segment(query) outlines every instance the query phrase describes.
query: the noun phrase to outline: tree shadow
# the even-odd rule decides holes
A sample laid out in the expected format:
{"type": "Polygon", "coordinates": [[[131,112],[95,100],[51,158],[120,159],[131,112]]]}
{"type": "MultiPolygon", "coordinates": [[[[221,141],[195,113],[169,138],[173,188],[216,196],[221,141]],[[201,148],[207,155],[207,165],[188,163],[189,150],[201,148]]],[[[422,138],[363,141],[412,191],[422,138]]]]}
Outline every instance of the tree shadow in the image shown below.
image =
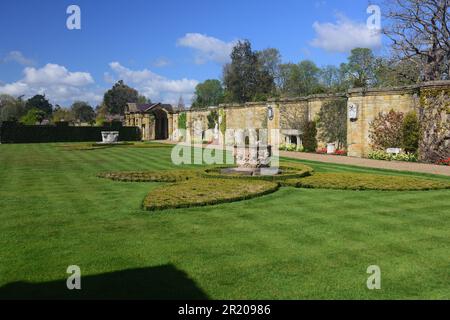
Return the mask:
{"type": "Polygon", "coordinates": [[[187,299],[208,299],[208,297],[185,272],[179,270],[169,263],[168,265],[126,270],[96,275],[85,276],[81,275],[81,290],[71,290],[67,289],[66,282],[67,278],[60,280],[39,283],[19,282],[15,282],[4,285],[0,289],[0,299],[154,299],[158,300],[187,299]]]}

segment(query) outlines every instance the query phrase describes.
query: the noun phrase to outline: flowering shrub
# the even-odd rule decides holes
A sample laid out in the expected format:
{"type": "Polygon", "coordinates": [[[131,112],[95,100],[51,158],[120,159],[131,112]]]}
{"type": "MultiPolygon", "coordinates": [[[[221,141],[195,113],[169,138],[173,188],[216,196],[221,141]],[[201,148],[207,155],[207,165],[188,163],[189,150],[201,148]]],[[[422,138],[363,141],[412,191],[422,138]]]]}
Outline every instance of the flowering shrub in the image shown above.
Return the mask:
{"type": "Polygon", "coordinates": [[[403,145],[402,144],[403,138],[403,133],[402,129],[404,116],[403,113],[392,110],[387,113],[379,113],[377,117],[370,123],[369,136],[371,143],[372,148],[376,150],[383,150],[387,148],[391,148],[403,145]]]}
{"type": "Polygon", "coordinates": [[[304,148],[300,147],[298,149],[296,144],[280,144],[279,149],[279,150],[286,151],[303,151],[303,149],[304,148]]]}
{"type": "Polygon", "coordinates": [[[384,151],[378,150],[369,153],[368,158],[371,159],[378,160],[395,161],[399,161],[416,162],[419,160],[418,159],[417,155],[413,153],[409,153],[391,154],[384,151]]]}
{"type": "Polygon", "coordinates": [[[335,155],[343,156],[347,156],[347,151],[345,150],[336,150],[334,154],[335,155]]]}
{"type": "MultiPolygon", "coordinates": [[[[347,155],[347,151],[345,150],[338,150],[340,149],[336,150],[334,151],[336,152],[332,153],[334,155],[345,156],[347,155]]],[[[327,148],[320,148],[316,150],[316,153],[321,154],[327,154],[328,152],[327,153],[327,148]]]]}
{"type": "Polygon", "coordinates": [[[446,166],[450,166],[450,156],[449,158],[440,160],[437,163],[437,164],[446,166]]]}

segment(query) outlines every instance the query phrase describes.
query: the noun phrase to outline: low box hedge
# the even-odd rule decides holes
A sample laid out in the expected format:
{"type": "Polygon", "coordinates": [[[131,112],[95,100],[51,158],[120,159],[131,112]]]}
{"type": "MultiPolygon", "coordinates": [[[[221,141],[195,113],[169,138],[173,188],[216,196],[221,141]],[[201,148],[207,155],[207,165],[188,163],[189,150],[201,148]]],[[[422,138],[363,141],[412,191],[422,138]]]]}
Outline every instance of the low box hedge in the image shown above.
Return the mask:
{"type": "Polygon", "coordinates": [[[175,182],[188,180],[193,178],[198,175],[198,170],[167,170],[165,171],[147,171],[125,172],[107,172],[99,173],[97,176],[101,178],[105,178],[110,179],[115,181],[130,182],[175,182]]]}
{"type": "Polygon", "coordinates": [[[203,179],[190,179],[186,181],[163,186],[152,190],[145,199],[143,205],[144,209],[151,211],[180,208],[194,207],[212,205],[249,199],[276,192],[279,188],[279,184],[275,182],[264,181],[260,180],[208,179],[203,179]]]}
{"type": "Polygon", "coordinates": [[[376,174],[350,173],[318,173],[301,179],[290,179],[283,182],[282,186],[290,186],[304,188],[317,188],[332,189],[355,190],[370,190],[393,191],[408,191],[425,190],[450,189],[450,182],[421,178],[401,176],[381,175],[376,174]]]}
{"type": "Polygon", "coordinates": [[[279,167],[282,173],[278,175],[258,176],[252,176],[236,174],[227,174],[221,173],[221,170],[230,167],[221,167],[209,168],[205,170],[202,176],[208,178],[235,179],[255,180],[276,181],[280,181],[289,179],[305,177],[311,175],[314,170],[310,167],[299,163],[291,162],[286,163],[282,163],[280,167],[279,167]]]}

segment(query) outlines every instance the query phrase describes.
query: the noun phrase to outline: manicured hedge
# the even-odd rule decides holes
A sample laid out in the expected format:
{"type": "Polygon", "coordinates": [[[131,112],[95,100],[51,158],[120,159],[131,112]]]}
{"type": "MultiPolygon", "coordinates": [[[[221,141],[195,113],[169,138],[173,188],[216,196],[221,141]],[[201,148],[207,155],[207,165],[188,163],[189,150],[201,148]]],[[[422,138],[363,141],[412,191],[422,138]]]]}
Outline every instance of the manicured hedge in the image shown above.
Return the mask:
{"type": "Polygon", "coordinates": [[[57,142],[78,142],[87,141],[97,142],[102,141],[101,131],[119,131],[119,141],[139,141],[141,138],[140,131],[138,127],[107,126],[97,127],[92,126],[82,127],[63,125],[24,125],[14,122],[3,122],[0,128],[0,143],[34,143],[57,142]]]}
{"type": "Polygon", "coordinates": [[[283,186],[291,186],[303,188],[318,188],[333,189],[356,190],[370,190],[393,191],[406,191],[425,190],[446,189],[450,189],[450,182],[421,178],[401,176],[397,176],[357,173],[317,173],[311,176],[299,179],[290,179],[283,182],[283,186]]]}
{"type": "Polygon", "coordinates": [[[98,174],[98,177],[110,179],[115,181],[130,182],[175,182],[188,180],[193,178],[197,176],[198,171],[194,170],[168,170],[166,171],[150,171],[128,172],[106,172],[98,174]]]}
{"type": "Polygon", "coordinates": [[[82,151],[95,150],[109,148],[113,147],[118,148],[116,147],[133,148],[143,148],[147,149],[162,148],[172,148],[172,146],[168,144],[158,143],[136,142],[122,142],[115,144],[109,144],[87,143],[75,143],[60,145],[56,146],[66,151],[82,151]]]}
{"type": "Polygon", "coordinates": [[[308,176],[312,174],[313,170],[311,167],[299,163],[291,162],[285,162],[281,164],[280,169],[282,173],[278,175],[268,176],[252,176],[236,174],[225,174],[221,173],[222,168],[209,168],[204,171],[203,176],[209,178],[234,179],[258,180],[275,181],[280,181],[288,179],[299,178],[308,176]]]}
{"type": "Polygon", "coordinates": [[[237,201],[244,200],[272,193],[279,189],[279,183],[259,180],[207,179],[190,179],[186,181],[163,186],[155,189],[151,191],[144,201],[143,208],[150,211],[181,208],[204,206],[237,201]]]}

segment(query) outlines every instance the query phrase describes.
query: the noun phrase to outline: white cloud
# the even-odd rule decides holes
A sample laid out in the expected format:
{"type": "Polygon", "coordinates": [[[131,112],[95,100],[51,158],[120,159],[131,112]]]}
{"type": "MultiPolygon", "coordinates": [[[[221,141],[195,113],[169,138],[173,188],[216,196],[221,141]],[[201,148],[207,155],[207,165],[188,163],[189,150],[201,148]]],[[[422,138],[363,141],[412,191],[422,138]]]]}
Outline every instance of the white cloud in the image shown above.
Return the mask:
{"type": "Polygon", "coordinates": [[[97,88],[93,88],[94,80],[90,74],[86,72],[71,72],[62,66],[50,63],[39,69],[31,67],[24,68],[24,76],[21,80],[14,82],[0,85],[0,93],[9,94],[15,96],[24,95],[28,97],[38,94],[44,94],[49,98],[52,103],[65,104],[69,104],[76,100],[84,100],[93,103],[98,103],[102,98],[101,91],[97,88]]]}
{"type": "Polygon", "coordinates": [[[338,15],[337,23],[324,23],[314,22],[313,27],[316,33],[316,38],[311,43],[312,47],[322,48],[329,52],[337,52],[346,53],[357,47],[369,48],[374,49],[378,48],[382,45],[380,32],[369,28],[366,23],[360,23],[352,21],[342,15],[338,15]]]}
{"type": "Polygon", "coordinates": [[[231,52],[237,41],[225,42],[219,39],[209,36],[198,33],[187,33],[185,36],[177,40],[177,46],[187,47],[196,50],[195,61],[198,64],[202,64],[208,61],[212,61],[220,63],[225,63],[229,61],[231,52]]]}
{"type": "Polygon", "coordinates": [[[123,66],[118,62],[110,62],[110,67],[115,77],[108,73],[104,74],[110,79],[114,81],[121,79],[126,83],[138,90],[140,94],[142,94],[156,102],[162,102],[175,104],[178,100],[179,96],[182,95],[187,105],[190,103],[198,81],[193,79],[189,79],[185,78],[176,80],[169,79],[159,75],[147,69],[139,70],[132,70],[123,66]]]}
{"type": "Polygon", "coordinates": [[[154,61],[153,65],[156,67],[165,67],[170,65],[171,63],[172,62],[168,59],[163,57],[161,58],[160,58],[155,61],[154,61]]]}
{"type": "Polygon", "coordinates": [[[28,66],[34,65],[36,63],[31,59],[26,57],[19,51],[11,51],[3,58],[3,62],[15,62],[21,65],[28,66]]]}

